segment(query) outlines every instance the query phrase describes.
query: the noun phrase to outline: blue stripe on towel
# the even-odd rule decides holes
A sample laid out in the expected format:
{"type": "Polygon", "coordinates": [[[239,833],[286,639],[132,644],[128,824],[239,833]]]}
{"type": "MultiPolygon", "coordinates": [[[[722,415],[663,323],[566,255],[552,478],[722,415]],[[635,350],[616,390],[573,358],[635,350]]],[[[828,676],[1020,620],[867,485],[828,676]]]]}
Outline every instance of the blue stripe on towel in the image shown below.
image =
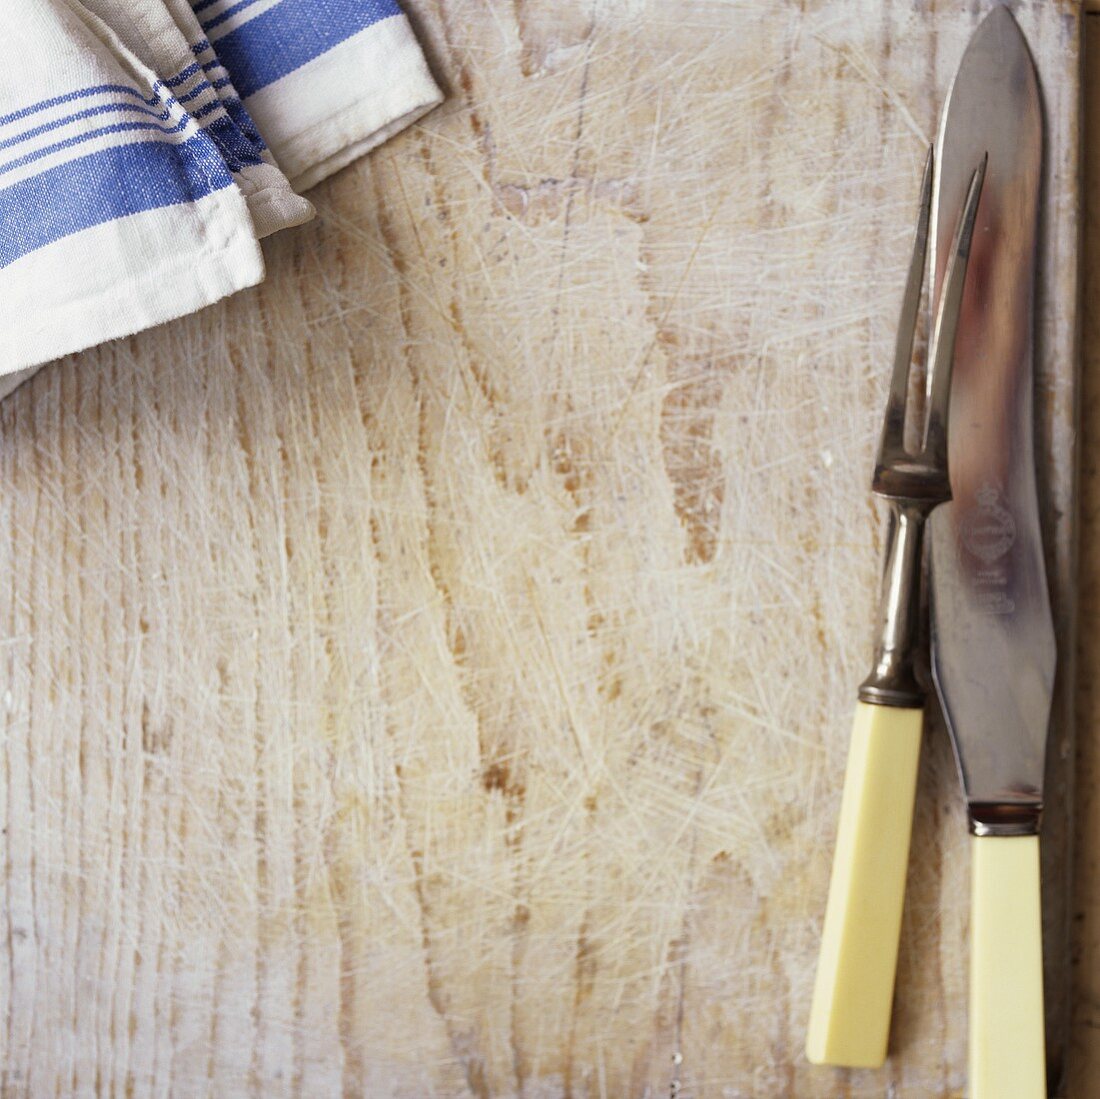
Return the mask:
{"type": "Polygon", "coordinates": [[[163,81],[165,85],[171,88],[177,87],[201,71],[201,67],[198,62],[193,62],[174,76],[163,81]]]}
{"type": "Polygon", "coordinates": [[[203,78],[192,90],[177,97],[174,97],[174,102],[183,105],[200,96],[215,87],[209,81],[203,78]]]}
{"type": "MultiPolygon", "coordinates": [[[[116,84],[103,84],[75,90],[34,103],[0,117],[0,128],[34,114],[62,104],[101,95],[128,95],[150,107],[176,102],[185,103],[210,85],[205,79],[193,90],[177,99],[171,95],[162,98],[161,90],[176,86],[184,82],[199,71],[199,66],[195,65],[166,81],[155,81],[152,90],[152,95],[148,97],[134,87],[116,84]]],[[[51,127],[62,124],[62,120],[46,124],[51,127]]]]}
{"type": "Polygon", "coordinates": [[[105,84],[76,90],[35,103],[0,117],[0,127],[48,108],[79,99],[106,93],[119,93],[133,96],[150,106],[155,106],[161,102],[161,98],[155,89],[152,98],[146,97],[133,87],[115,84],[105,84]]]}
{"type": "MultiPolygon", "coordinates": [[[[212,81],[212,86],[217,90],[231,88],[230,98],[223,99],[223,103],[226,113],[240,131],[252,144],[252,154],[266,150],[267,146],[246,109],[237,95],[230,76],[224,76],[212,81]]],[[[203,38],[189,48],[197,58],[214,49],[207,39],[203,38]]],[[[208,73],[213,70],[225,67],[219,57],[216,57],[202,64],[203,71],[208,73]]],[[[262,158],[257,158],[254,163],[262,162],[262,158]]],[[[215,1],[209,0],[204,7],[215,1]]]]}
{"type": "Polygon", "coordinates": [[[191,116],[186,116],[171,128],[152,122],[121,122],[84,132],[40,148],[10,161],[0,164],[0,176],[10,171],[61,151],[86,142],[95,138],[117,133],[145,130],[158,131],[167,135],[179,133],[192,122],[191,116]]]}
{"type": "Polygon", "coordinates": [[[222,24],[243,10],[254,5],[260,0],[238,0],[238,2],[225,9],[215,16],[211,17],[208,21],[202,22],[201,26],[204,31],[208,31],[222,24]]]}
{"type": "Polygon", "coordinates": [[[395,0],[283,0],[278,4],[244,23],[217,40],[216,49],[241,97],[246,98],[318,57],[369,26],[402,13],[395,0]]]}
{"type": "Polygon", "coordinates": [[[238,128],[252,143],[255,148],[260,151],[267,150],[267,146],[247,111],[244,107],[239,98],[234,97],[223,101],[226,112],[236,124],[238,128]]]}
{"type": "Polygon", "coordinates": [[[178,144],[156,141],[132,143],[90,153],[0,190],[0,269],[28,253],[87,228],[144,211],[195,201],[232,183],[231,176],[204,132],[178,144]]]}
{"type": "Polygon", "coordinates": [[[257,165],[263,162],[255,144],[250,141],[247,134],[243,134],[233,119],[225,115],[204,125],[204,129],[216,142],[221,150],[227,166],[233,171],[239,171],[242,167],[257,165]]]}
{"type": "Polygon", "coordinates": [[[126,101],[100,105],[82,110],[20,132],[10,137],[0,140],[0,151],[22,142],[29,140],[56,129],[63,128],[83,119],[109,113],[135,112],[149,116],[162,122],[167,121],[170,115],[169,107],[159,112],[138,103],[126,101]]]}
{"type": "MultiPolygon", "coordinates": [[[[190,118],[201,122],[214,112],[222,111],[222,116],[203,124],[220,148],[231,172],[262,163],[261,151],[265,147],[246,111],[235,96],[224,102],[214,92],[231,85],[230,79],[225,77],[212,82],[202,77],[192,90],[176,98],[170,95],[162,98],[158,90],[180,80],[158,81],[154,87],[153,101],[167,104],[161,112],[151,108],[148,100],[137,90],[118,85],[105,85],[78,91],[17,112],[11,118],[32,114],[46,106],[87,97],[92,94],[128,92],[134,99],[101,104],[71,113],[0,139],[0,151],[86,119],[113,113],[139,113],[165,124],[170,119],[172,103],[185,104],[201,95],[211,93],[214,97],[202,106],[190,110],[190,118]]],[[[179,132],[187,127],[188,119],[185,115],[170,126],[155,126],[149,123],[124,123],[85,131],[20,157],[0,164],[0,174],[66,148],[71,148],[105,134],[134,129],[158,129],[167,134],[179,132]]],[[[192,77],[199,70],[192,67],[192,77]]]]}
{"type": "MultiPolygon", "coordinates": [[[[173,102],[186,103],[211,85],[204,79],[192,90],[177,99],[171,95],[162,98],[161,91],[178,87],[201,72],[205,73],[222,66],[220,60],[216,58],[204,64],[192,63],[172,77],[154,82],[151,97],[147,97],[140,91],[132,86],[116,84],[102,84],[74,90],[64,94],[51,97],[23,107],[13,112],[0,116],[0,127],[50,108],[81,99],[108,94],[120,94],[131,96],[150,107],[173,102]]],[[[198,54],[211,47],[205,41],[191,48],[198,54]]],[[[215,82],[212,87],[219,88],[229,82],[224,77],[221,82],[215,82]]]]}

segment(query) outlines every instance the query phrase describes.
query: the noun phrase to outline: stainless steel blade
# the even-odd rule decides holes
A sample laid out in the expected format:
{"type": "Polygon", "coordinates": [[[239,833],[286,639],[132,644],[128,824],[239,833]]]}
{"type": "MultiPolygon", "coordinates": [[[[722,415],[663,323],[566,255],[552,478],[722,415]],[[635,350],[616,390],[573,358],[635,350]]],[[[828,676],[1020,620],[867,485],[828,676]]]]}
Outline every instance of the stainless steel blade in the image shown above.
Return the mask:
{"type": "Polygon", "coordinates": [[[1045,746],[1055,671],[1056,649],[1043,557],[1033,443],[1033,292],[1042,150],[1042,119],[1037,77],[1023,35],[1006,8],[996,8],[980,25],[966,50],[945,106],[937,146],[938,177],[934,194],[932,271],[934,297],[942,287],[951,236],[975,165],[987,151],[989,160],[976,226],[955,351],[949,430],[951,501],[932,514],[930,534],[932,669],[960,768],[973,830],[980,834],[1012,834],[1037,831],[1042,799],[1045,746]]]}

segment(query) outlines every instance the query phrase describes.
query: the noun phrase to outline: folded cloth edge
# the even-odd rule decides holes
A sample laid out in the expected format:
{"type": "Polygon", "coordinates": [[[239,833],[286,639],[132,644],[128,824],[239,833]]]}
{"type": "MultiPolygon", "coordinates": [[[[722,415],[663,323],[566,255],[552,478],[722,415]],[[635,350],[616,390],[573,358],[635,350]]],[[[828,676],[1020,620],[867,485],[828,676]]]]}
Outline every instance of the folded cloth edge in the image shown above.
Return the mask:
{"type": "MultiPolygon", "coordinates": [[[[235,229],[203,250],[167,254],[161,263],[144,268],[126,284],[128,301],[141,307],[119,311],[116,285],[107,285],[92,296],[78,296],[47,307],[49,323],[31,344],[33,352],[29,354],[21,335],[9,335],[7,329],[0,330],[0,362],[6,364],[0,374],[0,399],[47,362],[119,338],[129,336],[197,311],[229,295],[262,282],[265,272],[262,249],[251,231],[250,221],[242,208],[235,229]]],[[[131,219],[162,219],[178,206],[132,215],[131,219]]],[[[82,244],[93,243],[96,230],[107,231],[119,223],[110,223],[87,230],[82,244]]],[[[200,202],[221,198],[217,193],[200,202]]]]}
{"type": "Polygon", "coordinates": [[[406,16],[400,13],[374,24],[245,99],[245,105],[295,190],[307,190],[404,128],[442,102],[443,96],[428,68],[420,45],[406,16]],[[295,102],[292,114],[284,109],[287,99],[295,102]],[[295,120],[292,129],[287,126],[288,114],[295,120]]]}

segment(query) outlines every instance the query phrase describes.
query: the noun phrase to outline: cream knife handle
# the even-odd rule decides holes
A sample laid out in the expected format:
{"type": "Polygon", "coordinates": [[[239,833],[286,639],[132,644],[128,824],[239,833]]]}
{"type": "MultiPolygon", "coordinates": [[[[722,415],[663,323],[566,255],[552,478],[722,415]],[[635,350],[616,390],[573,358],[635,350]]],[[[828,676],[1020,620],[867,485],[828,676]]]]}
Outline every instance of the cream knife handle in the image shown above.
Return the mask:
{"type": "Polygon", "coordinates": [[[885,1061],[896,967],[922,727],[922,711],[860,702],[857,706],[841,803],[839,826],[808,1031],[807,1056],[812,1063],[867,1067],[880,1065],[885,1061]]]}
{"type": "Polygon", "coordinates": [[[973,836],[972,843],[971,953],[969,1027],[969,1099],[1043,1099],[1046,1095],[1040,889],[1039,837],[1033,836],[973,836]]]}

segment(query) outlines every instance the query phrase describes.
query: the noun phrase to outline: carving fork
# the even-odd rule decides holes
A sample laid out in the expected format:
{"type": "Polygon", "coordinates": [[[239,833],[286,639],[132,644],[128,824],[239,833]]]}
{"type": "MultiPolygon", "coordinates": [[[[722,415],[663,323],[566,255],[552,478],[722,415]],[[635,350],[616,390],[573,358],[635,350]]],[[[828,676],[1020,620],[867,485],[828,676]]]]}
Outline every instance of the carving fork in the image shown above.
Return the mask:
{"type": "Polygon", "coordinates": [[[955,232],[928,353],[929,398],[920,451],[909,453],[904,441],[910,369],[927,252],[934,154],[930,150],[925,164],[916,236],[903,300],[889,395],[872,481],[872,492],[890,503],[891,517],[878,618],[878,638],[872,672],[860,687],[841,802],[839,825],[808,1032],[807,1055],[812,1063],[868,1067],[882,1065],[886,1056],[922,728],[924,692],[914,673],[914,656],[918,644],[923,527],[932,509],[951,498],[948,468],[947,427],[953,352],[973,231],[986,165],[984,158],[971,177],[966,203],[955,232]]]}

